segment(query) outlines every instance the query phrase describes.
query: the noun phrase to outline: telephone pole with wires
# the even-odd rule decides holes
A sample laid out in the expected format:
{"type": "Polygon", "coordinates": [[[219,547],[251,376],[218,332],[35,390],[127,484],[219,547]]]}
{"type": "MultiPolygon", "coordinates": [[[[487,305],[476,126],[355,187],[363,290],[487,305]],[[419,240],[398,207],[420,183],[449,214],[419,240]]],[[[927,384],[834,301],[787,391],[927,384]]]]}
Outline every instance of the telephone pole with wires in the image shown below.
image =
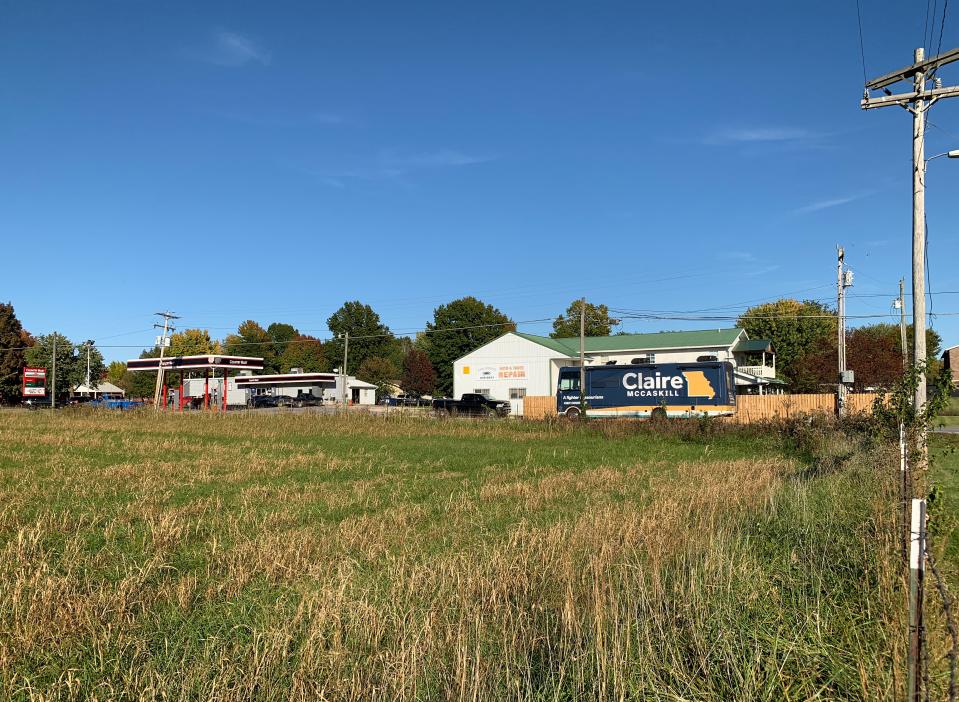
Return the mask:
{"type": "MultiPolygon", "coordinates": [[[[912,140],[913,204],[912,231],[912,291],[914,338],[913,361],[918,377],[913,400],[915,413],[919,414],[924,410],[927,397],[927,388],[924,365],[926,360],[926,293],[925,270],[926,247],[925,204],[925,177],[927,162],[925,155],[925,127],[928,110],[940,100],[959,96],[959,86],[943,87],[941,79],[935,76],[932,89],[928,88],[928,82],[940,67],[959,60],[959,47],[927,59],[923,47],[914,51],[914,63],[866,82],[861,107],[865,110],[890,106],[899,106],[910,112],[913,118],[912,140]],[[912,91],[894,94],[887,87],[903,81],[912,81],[912,91]],[[886,95],[871,98],[871,91],[882,90],[886,95]]],[[[925,453],[925,437],[923,433],[920,449],[923,465],[925,453]]]]}
{"type": "Polygon", "coordinates": [[[154,405],[154,409],[158,410],[160,407],[161,394],[163,386],[164,372],[163,360],[166,348],[169,344],[169,333],[176,331],[171,322],[180,317],[168,311],[154,313],[164,319],[162,325],[158,323],[153,324],[154,328],[162,328],[162,336],[157,337],[157,343],[160,348],[160,360],[155,388],[154,405]]]}
{"type": "Polygon", "coordinates": [[[844,266],[844,248],[837,245],[837,255],[838,261],[837,272],[837,297],[838,335],[837,339],[838,361],[837,407],[839,415],[845,415],[847,386],[852,381],[851,374],[847,371],[846,364],[845,304],[845,289],[852,286],[853,273],[844,266]]]}
{"type": "Polygon", "coordinates": [[[903,370],[908,370],[909,361],[908,360],[907,331],[906,317],[904,295],[904,279],[901,278],[899,282],[899,297],[895,302],[895,306],[900,312],[900,336],[903,370]]]}

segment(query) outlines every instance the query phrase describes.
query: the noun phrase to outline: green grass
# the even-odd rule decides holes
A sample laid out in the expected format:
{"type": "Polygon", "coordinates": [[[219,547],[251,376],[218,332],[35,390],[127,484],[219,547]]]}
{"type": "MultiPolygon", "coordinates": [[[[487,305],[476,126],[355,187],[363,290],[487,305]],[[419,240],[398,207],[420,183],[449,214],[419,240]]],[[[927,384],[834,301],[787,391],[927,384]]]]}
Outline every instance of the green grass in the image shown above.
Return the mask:
{"type": "Polygon", "coordinates": [[[0,621],[0,698],[330,699],[695,699],[699,700],[884,699],[898,694],[897,663],[903,646],[899,584],[893,529],[895,490],[885,456],[819,427],[799,425],[787,443],[772,429],[744,429],[708,422],[610,423],[435,421],[408,417],[232,416],[0,412],[0,621]]]}

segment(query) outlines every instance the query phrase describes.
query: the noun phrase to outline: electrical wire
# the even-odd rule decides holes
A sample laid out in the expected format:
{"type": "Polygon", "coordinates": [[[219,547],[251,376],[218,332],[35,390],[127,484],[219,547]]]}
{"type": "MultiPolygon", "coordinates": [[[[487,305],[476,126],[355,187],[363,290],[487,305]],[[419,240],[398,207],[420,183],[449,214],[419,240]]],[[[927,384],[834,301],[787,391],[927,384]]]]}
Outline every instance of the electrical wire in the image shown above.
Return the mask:
{"type": "MultiPolygon", "coordinates": [[[[861,4],[860,0],[856,0],[857,17],[858,23],[859,36],[860,50],[864,83],[864,87],[868,82],[864,52],[864,46],[862,22],[861,9],[861,4]]],[[[928,10],[928,0],[927,1],[927,12],[928,10]]]]}

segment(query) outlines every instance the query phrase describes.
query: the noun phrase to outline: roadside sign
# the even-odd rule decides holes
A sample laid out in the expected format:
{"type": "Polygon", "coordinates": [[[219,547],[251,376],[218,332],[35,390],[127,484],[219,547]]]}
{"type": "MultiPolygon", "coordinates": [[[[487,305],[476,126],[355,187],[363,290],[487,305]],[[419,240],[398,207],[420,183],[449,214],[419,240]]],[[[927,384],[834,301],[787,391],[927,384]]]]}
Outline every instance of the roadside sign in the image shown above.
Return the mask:
{"type": "Polygon", "coordinates": [[[46,368],[37,368],[25,367],[23,373],[23,386],[22,395],[25,397],[44,397],[46,394],[46,368]]]}

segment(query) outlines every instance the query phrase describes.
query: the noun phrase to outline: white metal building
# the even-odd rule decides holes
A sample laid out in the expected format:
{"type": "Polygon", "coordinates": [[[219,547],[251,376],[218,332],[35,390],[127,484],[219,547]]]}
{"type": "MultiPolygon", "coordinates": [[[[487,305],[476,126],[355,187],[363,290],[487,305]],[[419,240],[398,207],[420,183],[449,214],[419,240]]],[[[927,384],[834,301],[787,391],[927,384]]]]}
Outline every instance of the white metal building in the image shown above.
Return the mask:
{"type": "MultiPolygon", "coordinates": [[[[775,376],[775,355],[769,340],[750,340],[742,328],[618,335],[585,338],[586,365],[646,363],[685,363],[715,361],[728,361],[734,365],[737,391],[762,393],[783,384],[775,376]]],[[[465,393],[481,393],[497,400],[510,400],[513,415],[522,415],[522,399],[526,396],[554,396],[560,367],[579,366],[579,337],[553,339],[553,338],[515,332],[509,332],[454,361],[454,397],[459,398],[465,393]]]]}

